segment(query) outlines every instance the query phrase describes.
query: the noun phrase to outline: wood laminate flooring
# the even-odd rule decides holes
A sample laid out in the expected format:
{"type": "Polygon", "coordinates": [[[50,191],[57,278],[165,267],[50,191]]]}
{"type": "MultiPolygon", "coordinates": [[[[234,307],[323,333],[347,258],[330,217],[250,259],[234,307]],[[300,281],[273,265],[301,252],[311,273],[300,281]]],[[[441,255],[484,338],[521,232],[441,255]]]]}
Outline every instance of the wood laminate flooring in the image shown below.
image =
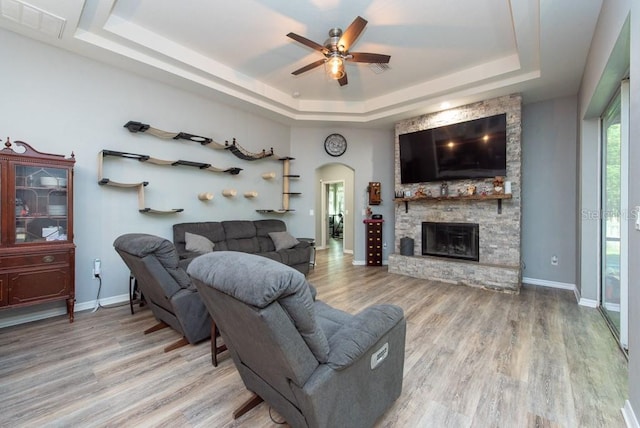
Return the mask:
{"type": "MultiPolygon", "coordinates": [[[[386,267],[353,266],[351,257],[330,249],[318,252],[316,265],[307,277],[318,289],[319,299],[351,313],[377,302],[395,303],[404,309],[407,322],[403,393],[390,410],[378,421],[377,427],[625,427],[621,412],[627,393],[627,363],[597,310],[578,306],[571,291],[525,286],[518,296],[388,274],[386,267]]],[[[142,331],[156,323],[148,309],[138,308],[133,316],[127,306],[78,313],[73,325],[63,316],[0,330],[0,427],[142,427],[275,427],[265,402],[234,422],[230,413],[250,396],[227,354],[222,354],[217,368],[212,367],[209,341],[164,353],[163,348],[180,337],[169,328],[145,336],[142,331]]],[[[273,420],[282,420],[273,411],[273,420]]]]}

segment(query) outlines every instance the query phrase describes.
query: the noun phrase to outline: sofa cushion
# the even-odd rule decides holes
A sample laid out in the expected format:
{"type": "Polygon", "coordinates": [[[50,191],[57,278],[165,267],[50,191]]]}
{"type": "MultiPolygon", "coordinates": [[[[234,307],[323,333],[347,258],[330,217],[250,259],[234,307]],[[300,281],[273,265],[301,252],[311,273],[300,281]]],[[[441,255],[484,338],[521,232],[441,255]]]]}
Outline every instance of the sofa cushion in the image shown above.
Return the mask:
{"type": "Polygon", "coordinates": [[[311,288],[304,275],[293,268],[261,256],[243,253],[221,251],[209,253],[198,257],[188,266],[188,274],[201,282],[252,306],[263,308],[277,301],[291,319],[307,345],[318,361],[322,363],[327,361],[329,350],[328,341],[322,329],[316,320],[314,303],[311,288]]]}
{"type": "Polygon", "coordinates": [[[270,232],[282,232],[287,230],[286,225],[283,220],[275,219],[265,219],[263,220],[258,220],[254,221],[256,232],[260,247],[260,253],[275,251],[275,245],[269,235],[270,232]]]}
{"type": "Polygon", "coordinates": [[[205,237],[215,244],[214,251],[222,251],[227,250],[225,232],[220,222],[191,222],[187,223],[173,224],[173,241],[180,258],[191,258],[196,254],[187,251],[185,247],[186,243],[185,234],[187,232],[199,235],[205,237]]]}
{"type": "Polygon", "coordinates": [[[269,236],[272,240],[274,244],[276,251],[279,251],[292,248],[300,242],[288,232],[283,231],[281,232],[269,232],[269,236]]]}
{"type": "Polygon", "coordinates": [[[256,229],[253,221],[239,220],[233,220],[231,221],[225,221],[221,222],[225,232],[227,247],[228,251],[235,251],[249,253],[260,253],[260,246],[256,234],[256,229]]]}
{"type": "Polygon", "coordinates": [[[185,232],[185,250],[190,251],[201,253],[207,253],[213,251],[215,244],[208,239],[206,237],[188,232],[185,232]]]}

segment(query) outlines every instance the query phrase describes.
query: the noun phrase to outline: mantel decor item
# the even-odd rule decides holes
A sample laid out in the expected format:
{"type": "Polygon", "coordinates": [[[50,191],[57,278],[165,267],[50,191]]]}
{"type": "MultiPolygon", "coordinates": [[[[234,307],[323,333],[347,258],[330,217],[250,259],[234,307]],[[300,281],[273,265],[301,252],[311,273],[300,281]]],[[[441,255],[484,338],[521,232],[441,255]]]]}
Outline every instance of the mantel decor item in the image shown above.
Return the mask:
{"type": "Polygon", "coordinates": [[[496,176],[494,180],[493,179],[494,193],[496,194],[500,194],[504,193],[504,178],[501,176],[496,176]]]}
{"type": "Polygon", "coordinates": [[[447,196],[448,194],[448,184],[445,182],[441,184],[440,192],[440,196],[447,196]]]}
{"type": "Polygon", "coordinates": [[[325,151],[331,156],[338,157],[342,155],[346,152],[347,146],[347,142],[344,136],[340,134],[334,133],[326,137],[324,144],[325,151]]]}

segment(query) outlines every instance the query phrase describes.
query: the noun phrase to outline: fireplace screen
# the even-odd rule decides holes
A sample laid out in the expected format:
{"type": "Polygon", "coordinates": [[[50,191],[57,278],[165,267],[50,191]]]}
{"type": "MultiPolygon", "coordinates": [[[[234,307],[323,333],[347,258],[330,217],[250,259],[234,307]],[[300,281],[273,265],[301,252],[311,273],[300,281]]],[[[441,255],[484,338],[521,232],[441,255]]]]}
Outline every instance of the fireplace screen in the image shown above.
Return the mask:
{"type": "Polygon", "coordinates": [[[472,223],[446,223],[422,222],[422,255],[445,257],[467,260],[479,261],[479,225],[472,223]]]}

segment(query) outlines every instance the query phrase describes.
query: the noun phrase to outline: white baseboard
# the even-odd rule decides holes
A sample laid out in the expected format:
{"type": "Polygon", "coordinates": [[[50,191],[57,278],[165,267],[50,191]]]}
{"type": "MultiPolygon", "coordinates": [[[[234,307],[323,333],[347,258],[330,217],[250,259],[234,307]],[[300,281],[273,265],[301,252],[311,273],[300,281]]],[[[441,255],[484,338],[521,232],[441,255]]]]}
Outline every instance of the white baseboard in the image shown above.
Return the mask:
{"type": "MultiPolygon", "coordinates": [[[[0,321],[0,328],[12,326],[26,323],[49,318],[66,314],[66,306],[64,307],[43,310],[39,310],[37,306],[33,306],[33,311],[28,311],[30,313],[4,317],[0,321]]],[[[126,294],[100,299],[100,305],[104,306],[127,302],[129,301],[129,295],[126,294]]],[[[77,312],[87,310],[93,310],[96,306],[96,300],[86,302],[76,303],[74,307],[74,313],[77,312]]]]}
{"type": "Polygon", "coordinates": [[[640,424],[631,406],[630,400],[626,400],[623,408],[621,409],[627,428],[640,428],[640,424]]]}
{"type": "Polygon", "coordinates": [[[525,277],[523,277],[522,282],[528,284],[546,287],[568,290],[573,291],[577,301],[579,305],[592,308],[596,308],[598,304],[596,300],[582,298],[575,284],[559,282],[525,277]]]}
{"type": "Polygon", "coordinates": [[[523,277],[521,282],[528,284],[553,288],[563,289],[572,291],[576,289],[576,285],[575,284],[539,279],[523,277]]]}

